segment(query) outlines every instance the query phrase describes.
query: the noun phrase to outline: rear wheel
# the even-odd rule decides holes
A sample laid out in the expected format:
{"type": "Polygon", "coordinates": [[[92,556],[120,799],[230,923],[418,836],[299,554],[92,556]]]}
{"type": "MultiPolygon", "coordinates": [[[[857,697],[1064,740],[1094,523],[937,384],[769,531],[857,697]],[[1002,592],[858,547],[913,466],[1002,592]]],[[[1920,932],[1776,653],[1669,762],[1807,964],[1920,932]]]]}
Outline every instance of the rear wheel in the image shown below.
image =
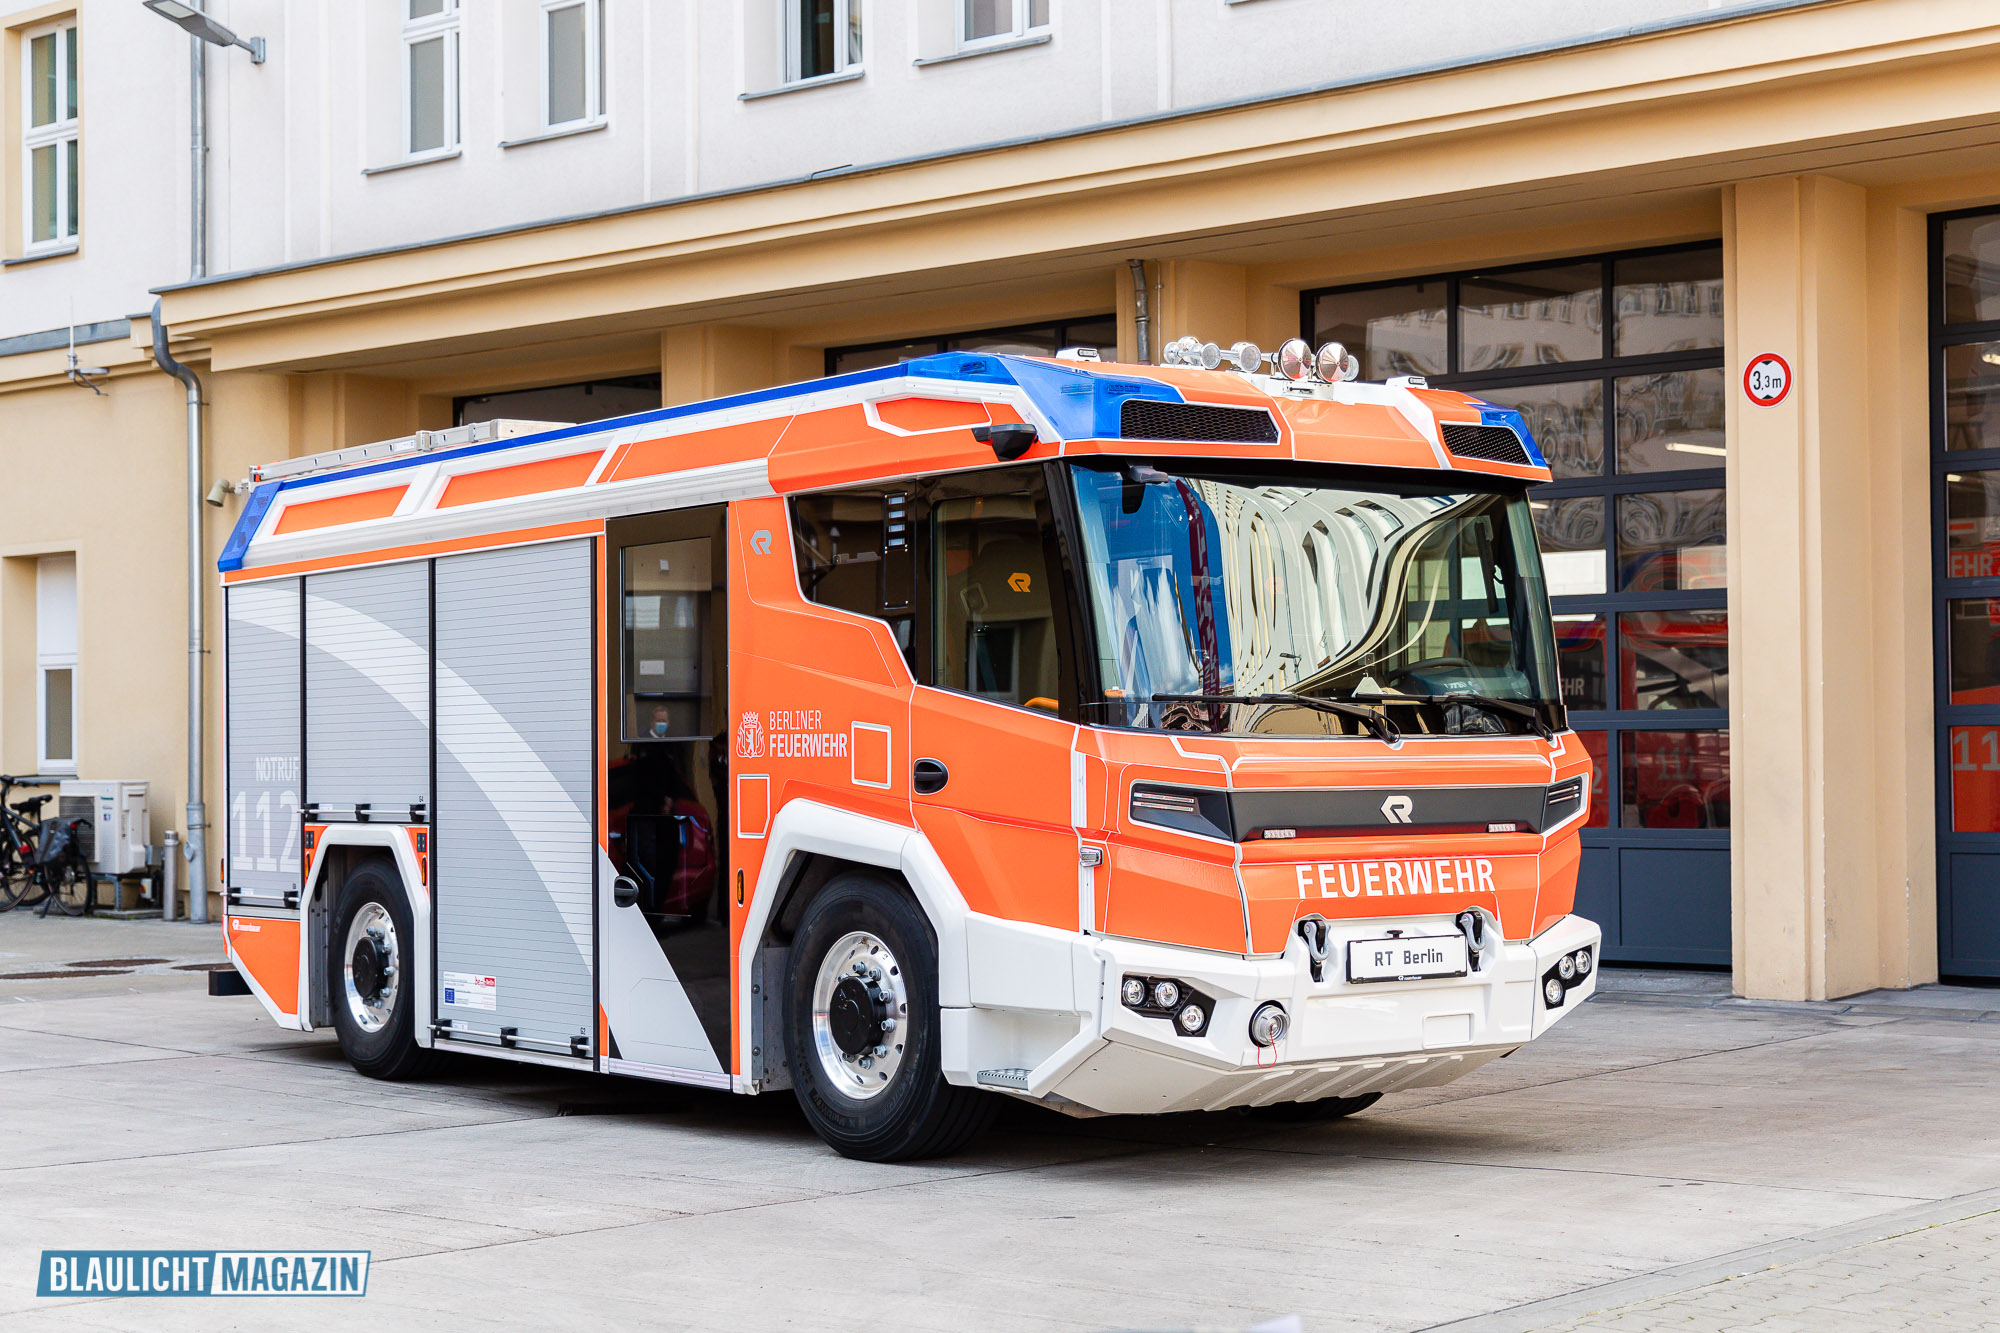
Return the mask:
{"type": "Polygon", "coordinates": [[[941,1072],[936,939],[928,922],[903,891],[874,874],[852,873],[833,878],[807,908],[791,946],[786,1000],[786,1032],[796,1098],[816,1132],[842,1155],[863,1160],[898,1161],[948,1154],[965,1145],[988,1125],[996,1107],[992,1095],[947,1083],[941,1072]]]}
{"type": "Polygon", "coordinates": [[[339,892],[328,935],[329,947],[326,971],[335,1024],[342,1051],[360,1073],[386,1080],[403,1080],[418,1077],[435,1067],[437,1053],[417,1045],[414,1032],[414,931],[410,909],[397,874],[387,862],[365,860],[348,875],[339,892]]]}

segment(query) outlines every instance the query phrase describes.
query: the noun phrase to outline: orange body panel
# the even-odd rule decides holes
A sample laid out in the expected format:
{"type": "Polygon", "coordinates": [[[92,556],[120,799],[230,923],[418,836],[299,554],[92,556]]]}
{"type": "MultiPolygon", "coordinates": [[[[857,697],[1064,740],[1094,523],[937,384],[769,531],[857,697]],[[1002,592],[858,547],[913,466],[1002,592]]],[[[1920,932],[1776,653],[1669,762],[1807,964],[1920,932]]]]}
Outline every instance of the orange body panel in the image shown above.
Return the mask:
{"type": "Polygon", "coordinates": [[[584,453],[462,474],[450,479],[436,505],[441,509],[569,488],[585,484],[602,454],[600,449],[584,453]]]}
{"type": "MultiPolygon", "coordinates": [[[[866,410],[860,405],[827,409],[794,417],[770,458],[771,485],[782,492],[848,485],[875,478],[921,476],[988,465],[995,463],[992,447],[973,438],[969,428],[903,435],[879,429],[867,419],[866,410]]],[[[1053,455],[1056,446],[1038,443],[1026,456],[1031,459],[1053,455]]]]}
{"type": "Polygon", "coordinates": [[[251,977],[281,1012],[294,1017],[298,1012],[300,928],[298,919],[233,916],[228,918],[227,943],[230,954],[241,970],[251,977]]]}
{"type": "Polygon", "coordinates": [[[1075,727],[1058,719],[939,689],[918,688],[911,707],[912,758],[932,758],[944,763],[950,778],[941,792],[913,795],[914,816],[975,912],[1065,929],[1079,929],[1078,836],[1071,817],[1071,743],[1075,727]]]}
{"type": "Polygon", "coordinates": [[[1433,444],[1400,412],[1388,407],[1369,404],[1344,404],[1308,399],[1290,404],[1286,410],[1293,427],[1298,458],[1318,462],[1346,462],[1417,468],[1435,467],[1433,444]]]}
{"type": "Polygon", "coordinates": [[[621,445],[599,481],[610,483],[710,466],[744,462],[767,456],[791,419],[786,416],[621,445]]]}
{"type": "Polygon", "coordinates": [[[382,518],[395,513],[409,487],[403,485],[285,505],[273,532],[280,535],[382,518]]]}
{"type": "Polygon", "coordinates": [[[972,401],[911,397],[886,400],[875,405],[877,419],[888,425],[915,433],[958,428],[966,428],[989,423],[985,404],[972,401]]]}

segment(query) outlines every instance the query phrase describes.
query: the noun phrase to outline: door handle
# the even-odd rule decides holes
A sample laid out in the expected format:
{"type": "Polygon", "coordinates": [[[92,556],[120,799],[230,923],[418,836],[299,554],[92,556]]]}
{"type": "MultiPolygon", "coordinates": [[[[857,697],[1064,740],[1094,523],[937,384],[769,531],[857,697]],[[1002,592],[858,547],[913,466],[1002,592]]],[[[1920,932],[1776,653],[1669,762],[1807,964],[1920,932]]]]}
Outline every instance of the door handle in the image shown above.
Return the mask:
{"type": "Polygon", "coordinates": [[[913,789],[917,794],[926,795],[934,794],[943,789],[949,781],[948,769],[942,762],[928,758],[921,758],[915,761],[913,772],[913,789]]]}
{"type": "Polygon", "coordinates": [[[630,907],[635,905],[639,897],[640,887],[632,877],[622,875],[615,878],[613,888],[614,904],[619,907],[630,907]]]}

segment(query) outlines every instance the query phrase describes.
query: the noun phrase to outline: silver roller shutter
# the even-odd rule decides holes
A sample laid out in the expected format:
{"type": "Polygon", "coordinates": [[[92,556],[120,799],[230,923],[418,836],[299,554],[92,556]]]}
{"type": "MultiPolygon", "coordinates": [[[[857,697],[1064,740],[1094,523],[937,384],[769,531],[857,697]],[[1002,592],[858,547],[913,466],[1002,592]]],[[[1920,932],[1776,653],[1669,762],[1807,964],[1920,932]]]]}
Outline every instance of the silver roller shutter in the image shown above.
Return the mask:
{"type": "Polygon", "coordinates": [[[594,865],[592,588],[589,543],[570,542],[440,558],[436,568],[438,774],[433,860],[438,946],[437,1015],[480,1033],[513,1027],[527,1050],[558,1051],[580,1036],[586,1053],[594,1043],[593,922],[594,865]]]}
{"type": "Polygon", "coordinates": [[[227,888],[254,899],[279,899],[300,889],[301,846],[300,580],[292,578],[232,587],[226,591],[226,652],[227,802],[225,834],[227,888]]]}
{"type": "Polygon", "coordinates": [[[306,582],[307,682],[306,768],[308,800],[333,814],[361,802],[383,814],[407,818],[408,806],[429,800],[429,565],[418,562],[307,576],[306,582]]]}

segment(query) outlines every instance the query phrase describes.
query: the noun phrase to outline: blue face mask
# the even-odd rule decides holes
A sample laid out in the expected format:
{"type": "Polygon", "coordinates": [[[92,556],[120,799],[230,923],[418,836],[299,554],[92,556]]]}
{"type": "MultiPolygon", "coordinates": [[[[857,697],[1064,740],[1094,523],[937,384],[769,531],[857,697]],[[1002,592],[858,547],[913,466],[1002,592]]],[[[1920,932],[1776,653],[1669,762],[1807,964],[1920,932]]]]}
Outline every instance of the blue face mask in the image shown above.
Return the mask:
{"type": "Polygon", "coordinates": [[[655,721],[652,725],[651,730],[653,735],[657,737],[663,737],[669,734],[670,728],[668,723],[664,721],[655,721]]]}

